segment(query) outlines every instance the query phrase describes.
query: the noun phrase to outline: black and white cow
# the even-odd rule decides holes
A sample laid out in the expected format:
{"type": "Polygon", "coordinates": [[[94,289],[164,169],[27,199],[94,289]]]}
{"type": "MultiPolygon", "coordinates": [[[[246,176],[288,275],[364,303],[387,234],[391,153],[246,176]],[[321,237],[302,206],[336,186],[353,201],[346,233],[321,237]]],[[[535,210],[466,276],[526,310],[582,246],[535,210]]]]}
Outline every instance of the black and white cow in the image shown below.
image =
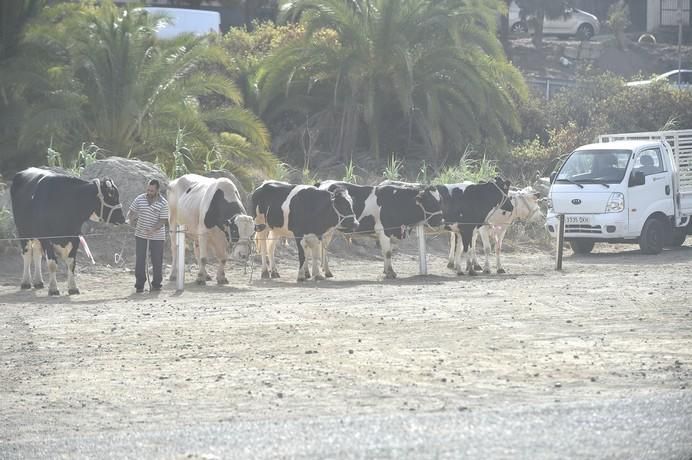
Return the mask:
{"type": "MultiPolygon", "coordinates": [[[[437,189],[441,197],[445,226],[450,232],[450,258],[448,267],[454,269],[459,276],[464,273],[462,267],[462,256],[467,256],[471,245],[475,229],[487,223],[490,215],[509,215],[514,209],[508,195],[510,186],[510,182],[498,177],[493,181],[485,182],[476,184],[467,182],[456,184],[438,185],[437,189]]],[[[472,251],[471,257],[467,257],[466,266],[469,274],[474,276],[475,270],[472,261],[476,258],[472,251]]]]}
{"type": "Polygon", "coordinates": [[[499,209],[495,210],[487,219],[488,225],[477,228],[474,232],[472,245],[473,263],[474,268],[479,267],[476,257],[476,244],[478,236],[482,238],[485,258],[485,262],[482,268],[484,273],[490,273],[489,253],[492,248],[491,242],[495,244],[496,264],[497,273],[506,273],[501,263],[501,255],[503,239],[510,225],[516,221],[522,221],[529,222],[544,219],[540,206],[540,194],[530,187],[519,190],[509,190],[509,198],[513,206],[513,210],[510,214],[503,212],[499,209]]]}
{"type": "MultiPolygon", "coordinates": [[[[353,200],[353,207],[359,222],[359,233],[373,232],[379,241],[384,259],[384,273],[387,278],[396,278],[396,273],[392,266],[392,239],[400,239],[404,238],[408,229],[420,223],[424,223],[432,227],[437,227],[443,224],[439,193],[434,188],[398,182],[384,182],[377,186],[364,186],[336,181],[324,181],[319,184],[319,188],[330,191],[339,188],[345,188],[353,200]]],[[[325,272],[330,274],[326,252],[327,238],[323,251],[323,263],[325,267],[325,272]]]]}
{"type": "Polygon", "coordinates": [[[236,187],[229,178],[210,178],[194,174],[187,174],[170,182],[168,194],[170,213],[171,248],[172,256],[172,269],[169,280],[175,280],[177,272],[177,244],[174,232],[177,225],[186,225],[186,234],[193,240],[199,268],[196,283],[202,284],[211,279],[206,270],[210,247],[219,262],[216,278],[218,284],[228,284],[224,269],[228,258],[227,251],[228,244],[232,245],[231,257],[242,261],[249,260],[251,243],[254,230],[253,218],[247,215],[236,187]]]}
{"type": "Polygon", "coordinates": [[[89,181],[36,168],[28,168],[15,175],[10,188],[14,219],[21,245],[24,267],[21,289],[30,289],[32,284],[31,271],[32,259],[34,264],[34,273],[33,284],[36,289],[44,287],[41,269],[41,256],[45,252],[49,274],[49,295],[59,295],[56,278],[58,254],[68,266],[68,294],[79,294],[75,277],[76,257],[80,242],[81,225],[88,219],[115,224],[121,224],[125,222],[119,198],[119,192],[113,181],[107,178],[89,181]]]}
{"type": "Polygon", "coordinates": [[[321,257],[321,239],[335,229],[342,231],[351,232],[357,229],[359,224],[354,213],[352,200],[346,189],[338,188],[331,192],[307,185],[296,185],[275,181],[266,181],[253,192],[251,198],[253,215],[258,230],[256,237],[262,258],[262,279],[279,277],[274,260],[274,250],[279,237],[292,237],[296,240],[299,256],[299,264],[298,281],[303,281],[309,277],[306,260],[306,251],[312,252],[313,278],[319,280],[325,278],[320,272],[319,262],[321,257]]]}

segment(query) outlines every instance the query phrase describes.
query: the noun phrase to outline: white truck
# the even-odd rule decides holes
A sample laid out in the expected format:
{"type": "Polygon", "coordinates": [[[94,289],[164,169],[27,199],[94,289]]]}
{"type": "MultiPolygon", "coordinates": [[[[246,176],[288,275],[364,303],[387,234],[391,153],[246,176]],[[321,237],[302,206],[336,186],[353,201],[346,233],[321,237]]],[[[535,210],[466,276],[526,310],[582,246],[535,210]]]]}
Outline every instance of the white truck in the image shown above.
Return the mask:
{"type": "Polygon", "coordinates": [[[692,229],[692,129],[685,130],[599,135],[596,143],[579,147],[571,153],[557,171],[551,174],[550,201],[546,227],[552,235],[557,236],[559,215],[565,215],[565,237],[575,253],[584,254],[591,252],[596,242],[617,243],[638,243],[644,254],[659,254],[665,246],[681,246],[692,229]]]}

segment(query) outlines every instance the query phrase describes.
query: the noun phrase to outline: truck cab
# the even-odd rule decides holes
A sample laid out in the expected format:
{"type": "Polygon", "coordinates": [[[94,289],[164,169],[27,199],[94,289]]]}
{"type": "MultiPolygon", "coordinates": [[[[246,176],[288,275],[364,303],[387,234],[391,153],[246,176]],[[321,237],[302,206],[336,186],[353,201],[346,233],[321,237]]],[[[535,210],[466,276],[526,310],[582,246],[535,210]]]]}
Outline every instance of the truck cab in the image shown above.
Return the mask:
{"type": "Polygon", "coordinates": [[[692,130],[661,133],[638,133],[600,136],[599,142],[580,147],[570,154],[558,170],[551,175],[550,208],[547,218],[547,229],[553,235],[557,235],[559,215],[565,215],[565,239],[569,241],[575,253],[589,253],[596,242],[625,243],[639,243],[643,253],[656,254],[665,246],[681,245],[692,228],[689,221],[692,214],[692,130]],[[669,143],[666,134],[673,143],[669,143]]]}

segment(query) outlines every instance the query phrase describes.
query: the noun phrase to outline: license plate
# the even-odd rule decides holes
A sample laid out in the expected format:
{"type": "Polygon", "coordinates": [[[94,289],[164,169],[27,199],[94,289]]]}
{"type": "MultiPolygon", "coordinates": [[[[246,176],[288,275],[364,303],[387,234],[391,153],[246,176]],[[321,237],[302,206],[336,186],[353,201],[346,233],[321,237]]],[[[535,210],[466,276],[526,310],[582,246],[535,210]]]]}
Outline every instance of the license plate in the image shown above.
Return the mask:
{"type": "Polygon", "coordinates": [[[589,216],[580,216],[569,215],[565,216],[565,224],[572,225],[591,225],[591,217],[589,216]]]}

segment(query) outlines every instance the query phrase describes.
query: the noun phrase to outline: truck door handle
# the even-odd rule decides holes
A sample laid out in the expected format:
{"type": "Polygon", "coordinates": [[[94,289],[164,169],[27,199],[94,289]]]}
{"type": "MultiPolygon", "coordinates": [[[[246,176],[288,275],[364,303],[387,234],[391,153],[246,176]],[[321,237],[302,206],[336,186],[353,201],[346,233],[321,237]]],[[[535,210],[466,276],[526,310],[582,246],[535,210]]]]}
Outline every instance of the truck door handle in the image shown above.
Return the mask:
{"type": "Polygon", "coordinates": [[[665,188],[665,193],[666,195],[670,195],[670,190],[671,192],[670,185],[666,185],[665,188]]]}

